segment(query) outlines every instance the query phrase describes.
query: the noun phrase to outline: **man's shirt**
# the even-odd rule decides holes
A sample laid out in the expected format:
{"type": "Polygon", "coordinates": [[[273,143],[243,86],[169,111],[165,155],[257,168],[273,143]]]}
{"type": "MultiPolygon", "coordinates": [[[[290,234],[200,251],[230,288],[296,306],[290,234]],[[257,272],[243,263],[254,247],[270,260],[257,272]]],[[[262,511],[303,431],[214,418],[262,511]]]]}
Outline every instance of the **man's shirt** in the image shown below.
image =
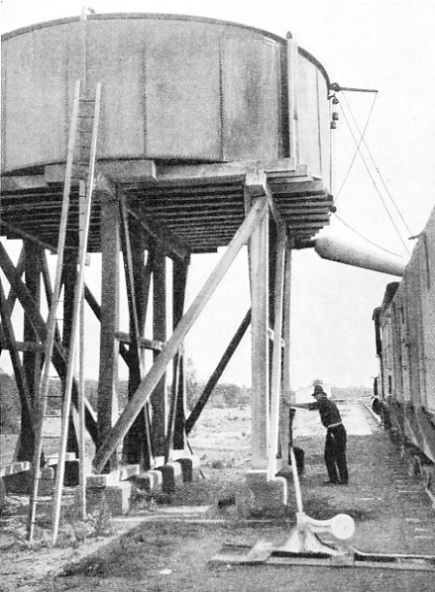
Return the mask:
{"type": "Polygon", "coordinates": [[[326,428],[334,424],[336,424],[342,421],[340,413],[336,404],[331,401],[325,397],[323,397],[317,401],[313,403],[309,403],[308,410],[319,410],[321,422],[326,428]]]}

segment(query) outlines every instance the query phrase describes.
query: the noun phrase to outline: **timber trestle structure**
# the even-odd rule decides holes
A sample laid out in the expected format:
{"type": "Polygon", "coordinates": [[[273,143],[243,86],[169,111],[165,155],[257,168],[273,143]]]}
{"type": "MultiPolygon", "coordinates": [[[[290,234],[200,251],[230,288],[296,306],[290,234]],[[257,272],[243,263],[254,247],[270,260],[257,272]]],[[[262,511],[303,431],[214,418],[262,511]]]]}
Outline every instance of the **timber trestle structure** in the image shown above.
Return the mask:
{"type": "MultiPolygon", "coordinates": [[[[333,200],[321,179],[310,176],[305,165],[297,165],[290,157],[271,162],[243,161],[214,164],[171,164],[149,160],[107,162],[100,158],[97,149],[87,247],[92,268],[93,254],[101,253],[101,301],[84,285],[84,299],[101,324],[98,393],[96,410],[86,401],[86,428],[96,448],[93,469],[96,474],[118,470],[120,461],[150,469],[170,460],[174,452],[188,449],[186,438],[249,324],[252,329],[252,414],[253,420],[252,469],[267,470],[269,477],[276,475],[280,433],[280,392],[289,392],[289,363],[291,252],[298,242],[308,242],[329,220],[333,200]],[[251,307],[192,413],[187,413],[183,341],[241,249],[248,246],[251,293],[251,307]],[[219,262],[187,311],[184,305],[190,258],[194,254],[215,252],[222,247],[226,248],[219,262]],[[130,332],[119,331],[120,252],[123,257],[130,332]],[[117,416],[118,368],[121,359],[128,367],[128,400],[121,414],[117,416]],[[172,327],[167,326],[167,258],[172,260],[172,327]],[[149,318],[152,300],[152,335],[145,335],[145,325],[149,318]],[[172,388],[167,383],[168,365],[172,364],[172,388]],[[152,351],[152,362],[144,355],[152,351]]],[[[0,243],[0,266],[11,290],[8,296],[1,286],[2,309],[1,348],[10,352],[21,402],[21,433],[15,461],[32,461],[37,454],[38,424],[35,420],[41,383],[41,370],[52,330],[53,336],[52,364],[65,389],[70,380],[73,408],[79,408],[78,385],[68,344],[74,331],[74,293],[83,253],[79,240],[81,179],[71,177],[70,206],[63,249],[58,248],[62,222],[62,206],[68,164],[50,164],[28,174],[2,177],[1,235],[24,242],[18,262],[14,265],[4,245],[0,243]],[[45,320],[41,304],[41,289],[44,285],[49,311],[58,295],[52,288],[45,251],[60,255],[63,250],[61,282],[63,289],[63,329],[45,320]],[[11,313],[19,302],[25,314],[23,341],[17,337],[11,313]]],[[[68,452],[78,452],[78,437],[73,419],[75,411],[67,414],[68,452]]]]}

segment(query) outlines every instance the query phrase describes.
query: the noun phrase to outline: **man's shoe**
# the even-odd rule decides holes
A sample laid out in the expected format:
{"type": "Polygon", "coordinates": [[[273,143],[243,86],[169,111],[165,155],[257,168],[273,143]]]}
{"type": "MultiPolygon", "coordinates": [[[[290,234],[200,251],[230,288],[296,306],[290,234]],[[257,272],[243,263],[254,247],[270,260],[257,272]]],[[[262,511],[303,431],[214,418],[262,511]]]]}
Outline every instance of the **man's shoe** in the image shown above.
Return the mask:
{"type": "Polygon", "coordinates": [[[348,481],[340,481],[339,484],[341,485],[343,485],[347,486],[348,485],[348,481]]]}
{"type": "Polygon", "coordinates": [[[329,480],[322,483],[323,486],[335,485],[337,485],[340,483],[337,481],[333,481],[329,480]]]}

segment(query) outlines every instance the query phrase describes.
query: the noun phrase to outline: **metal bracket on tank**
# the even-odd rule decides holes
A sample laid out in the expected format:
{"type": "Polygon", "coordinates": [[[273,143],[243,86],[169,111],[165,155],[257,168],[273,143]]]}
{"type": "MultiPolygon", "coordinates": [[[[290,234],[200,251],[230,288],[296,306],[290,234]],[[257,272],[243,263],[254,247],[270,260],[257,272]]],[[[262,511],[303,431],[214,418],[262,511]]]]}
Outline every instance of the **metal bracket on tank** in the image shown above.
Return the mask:
{"type": "Polygon", "coordinates": [[[330,86],[330,90],[337,92],[343,91],[354,92],[374,93],[378,93],[379,91],[375,89],[367,89],[351,87],[343,87],[341,86],[337,83],[331,83],[330,86]]]}

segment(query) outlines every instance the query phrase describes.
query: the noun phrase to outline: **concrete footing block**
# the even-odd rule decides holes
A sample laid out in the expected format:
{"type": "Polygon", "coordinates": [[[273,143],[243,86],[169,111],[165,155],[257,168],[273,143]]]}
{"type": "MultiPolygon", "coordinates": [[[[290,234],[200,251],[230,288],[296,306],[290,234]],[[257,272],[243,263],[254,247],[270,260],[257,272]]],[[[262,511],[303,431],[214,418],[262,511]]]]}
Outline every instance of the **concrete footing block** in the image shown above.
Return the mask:
{"type": "Polygon", "coordinates": [[[163,481],[162,484],[162,489],[164,493],[170,494],[174,492],[177,486],[182,485],[183,481],[182,471],[180,463],[175,461],[176,462],[170,462],[156,469],[161,472],[163,481]]]}
{"type": "Polygon", "coordinates": [[[132,480],[133,482],[139,489],[147,491],[151,493],[157,493],[162,491],[163,477],[162,472],[158,470],[149,470],[149,471],[141,473],[135,476],[132,480]]]}
{"type": "Polygon", "coordinates": [[[117,471],[112,471],[114,472],[103,474],[93,475],[89,475],[86,480],[86,484],[87,488],[104,488],[115,485],[119,482],[119,477],[117,471]]]}
{"type": "Polygon", "coordinates": [[[93,512],[91,511],[100,506],[105,499],[112,516],[121,516],[126,514],[130,508],[130,501],[132,485],[129,481],[121,481],[114,485],[110,485],[106,487],[87,487],[86,494],[88,511],[93,512]]]}
{"type": "Polygon", "coordinates": [[[268,479],[267,471],[263,470],[251,470],[246,473],[246,482],[253,495],[255,510],[267,513],[283,512],[287,504],[288,497],[287,482],[285,478],[281,477],[276,477],[272,479],[268,479]]]}
{"type": "Polygon", "coordinates": [[[70,460],[65,462],[64,483],[65,486],[77,486],[79,483],[79,463],[78,458],[74,460],[70,460]]]}
{"type": "Polygon", "coordinates": [[[55,478],[56,472],[54,467],[50,466],[45,466],[40,471],[40,478],[38,490],[39,495],[50,495],[53,493],[55,484],[55,478]]]}
{"type": "Polygon", "coordinates": [[[192,456],[180,458],[176,460],[181,466],[183,482],[190,482],[199,480],[200,474],[200,462],[198,456],[192,455],[192,456]]]}

